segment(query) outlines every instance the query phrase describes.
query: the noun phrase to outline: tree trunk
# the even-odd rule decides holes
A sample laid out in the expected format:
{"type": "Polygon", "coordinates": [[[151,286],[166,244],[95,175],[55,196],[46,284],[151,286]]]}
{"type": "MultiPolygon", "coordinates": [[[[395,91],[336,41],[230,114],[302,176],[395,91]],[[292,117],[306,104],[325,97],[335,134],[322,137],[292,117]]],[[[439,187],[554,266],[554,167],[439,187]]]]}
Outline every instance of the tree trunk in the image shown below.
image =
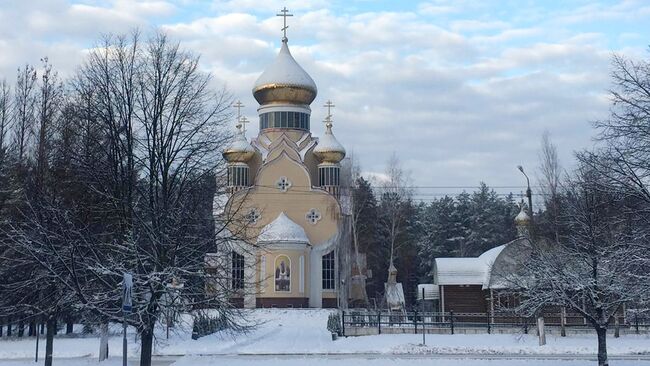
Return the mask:
{"type": "Polygon", "coordinates": [[[141,336],[141,351],[140,366],[151,366],[151,362],[153,349],[153,338],[154,334],[153,333],[154,324],[149,325],[142,331],[141,336]]]}
{"type": "Polygon", "coordinates": [[[606,335],[607,329],[605,328],[599,327],[596,329],[598,340],[598,366],[608,366],[608,359],[607,352],[606,339],[607,333],[606,335]]]}
{"type": "Polygon", "coordinates": [[[69,317],[66,322],[66,334],[72,334],[74,330],[73,325],[74,327],[74,322],[72,318],[70,317],[69,317]]]}
{"type": "Polygon", "coordinates": [[[108,342],[108,321],[103,321],[100,327],[100,342],[99,361],[103,361],[108,358],[109,353],[108,342]]]}
{"type": "Polygon", "coordinates": [[[56,317],[52,314],[50,314],[47,319],[46,326],[46,341],[45,362],[45,366],[52,366],[53,345],[53,341],[55,332],[56,324],[56,317]]]}
{"type": "Polygon", "coordinates": [[[24,328],[24,322],[23,320],[19,320],[18,325],[18,337],[23,337],[24,335],[25,326],[24,328]]]}

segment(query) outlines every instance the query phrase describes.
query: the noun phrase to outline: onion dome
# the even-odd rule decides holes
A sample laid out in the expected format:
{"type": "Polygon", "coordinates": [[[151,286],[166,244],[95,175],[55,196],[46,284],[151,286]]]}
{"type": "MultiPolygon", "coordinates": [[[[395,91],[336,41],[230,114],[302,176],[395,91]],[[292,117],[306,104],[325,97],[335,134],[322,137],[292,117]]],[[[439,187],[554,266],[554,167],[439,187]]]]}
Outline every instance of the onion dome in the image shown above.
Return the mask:
{"type": "Polygon", "coordinates": [[[274,243],[283,242],[308,244],[309,240],[303,228],[292,220],[282,211],[277,218],[262,229],[258,237],[257,243],[274,243]]]}
{"type": "Polygon", "coordinates": [[[518,226],[526,226],[530,225],[530,217],[526,211],[526,205],[522,202],[520,205],[520,211],[516,217],[515,218],[515,224],[518,226]]]}
{"type": "Polygon", "coordinates": [[[244,163],[248,161],[255,155],[256,151],[254,147],[248,142],[241,128],[241,124],[238,124],[237,127],[238,131],[230,145],[224,150],[222,154],[225,159],[230,163],[240,162],[244,163]]]}
{"type": "Polygon", "coordinates": [[[314,100],[317,94],[317,88],[315,83],[306,71],[295,61],[290,52],[287,43],[287,39],[283,38],[280,51],[273,64],[268,67],[260,76],[255,83],[253,90],[253,94],[258,103],[262,105],[272,103],[282,103],[308,105],[314,100]]]}
{"type": "Polygon", "coordinates": [[[338,141],[334,136],[332,132],[332,123],[328,122],[326,125],[326,130],[325,135],[318,139],[318,143],[313,152],[322,162],[334,163],[338,163],[345,157],[346,153],[345,149],[338,141]]]}

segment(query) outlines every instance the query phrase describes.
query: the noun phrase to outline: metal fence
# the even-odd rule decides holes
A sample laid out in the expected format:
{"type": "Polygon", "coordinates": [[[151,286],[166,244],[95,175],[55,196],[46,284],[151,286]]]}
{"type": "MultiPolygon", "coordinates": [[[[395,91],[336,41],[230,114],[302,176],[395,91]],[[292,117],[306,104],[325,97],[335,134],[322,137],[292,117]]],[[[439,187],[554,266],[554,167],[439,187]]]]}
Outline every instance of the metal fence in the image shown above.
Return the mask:
{"type": "MultiPolygon", "coordinates": [[[[341,312],[342,334],[347,335],[352,328],[374,328],[380,334],[390,329],[391,331],[398,330],[405,333],[429,332],[434,331],[453,334],[460,329],[482,330],[487,333],[491,333],[500,328],[518,329],[526,333],[536,327],[536,318],[518,316],[511,313],[456,313],[452,311],[448,312],[423,312],[413,311],[400,313],[396,312],[357,310],[346,310],[341,312]]],[[[544,313],[539,315],[544,318],[545,326],[556,327],[563,327],[569,329],[591,329],[591,325],[581,315],[568,313],[544,313]]],[[[639,333],[650,329],[650,320],[630,314],[627,319],[622,313],[612,325],[622,328],[626,328],[633,332],[639,333]]]]}

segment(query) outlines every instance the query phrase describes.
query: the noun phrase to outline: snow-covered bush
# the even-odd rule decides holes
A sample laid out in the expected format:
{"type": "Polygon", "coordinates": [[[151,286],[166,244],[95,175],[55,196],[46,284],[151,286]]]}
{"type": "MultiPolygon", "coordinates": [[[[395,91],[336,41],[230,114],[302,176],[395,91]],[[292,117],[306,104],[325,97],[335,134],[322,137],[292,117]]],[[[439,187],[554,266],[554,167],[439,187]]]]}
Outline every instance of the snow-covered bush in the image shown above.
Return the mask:
{"type": "Polygon", "coordinates": [[[202,314],[195,317],[194,320],[192,334],[192,339],[196,340],[197,339],[210,334],[223,330],[227,328],[228,324],[227,320],[221,315],[214,316],[204,315],[202,314]]]}
{"type": "Polygon", "coordinates": [[[329,315],[328,319],[327,328],[330,333],[333,333],[339,335],[337,336],[342,336],[341,318],[339,314],[340,313],[333,313],[329,315]]]}

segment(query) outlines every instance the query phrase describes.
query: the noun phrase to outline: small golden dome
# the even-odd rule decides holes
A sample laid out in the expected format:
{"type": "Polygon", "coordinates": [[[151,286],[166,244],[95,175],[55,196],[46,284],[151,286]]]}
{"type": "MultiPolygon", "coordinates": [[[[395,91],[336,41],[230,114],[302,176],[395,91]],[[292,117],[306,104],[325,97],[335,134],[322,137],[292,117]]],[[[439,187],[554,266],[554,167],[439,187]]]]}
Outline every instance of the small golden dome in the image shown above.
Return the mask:
{"type": "Polygon", "coordinates": [[[283,39],[280,51],[274,63],[267,68],[260,76],[257,80],[253,89],[253,95],[260,105],[275,103],[282,103],[308,105],[312,103],[317,94],[317,88],[315,83],[306,71],[295,61],[290,52],[285,38],[283,39]]]}
{"type": "Polygon", "coordinates": [[[520,211],[516,217],[515,218],[515,224],[518,226],[526,226],[530,225],[530,217],[526,211],[526,205],[522,202],[520,205],[520,211]]]}
{"type": "Polygon", "coordinates": [[[237,162],[244,163],[252,159],[256,152],[255,148],[248,142],[241,128],[241,124],[238,124],[237,127],[238,131],[231,144],[224,150],[222,154],[224,158],[230,163],[235,163],[237,162]]]}
{"type": "Polygon", "coordinates": [[[323,137],[318,140],[318,145],[314,148],[313,152],[322,162],[333,163],[339,163],[345,157],[346,153],[344,148],[337,140],[334,136],[332,132],[332,125],[329,121],[326,125],[327,129],[323,137]]]}

